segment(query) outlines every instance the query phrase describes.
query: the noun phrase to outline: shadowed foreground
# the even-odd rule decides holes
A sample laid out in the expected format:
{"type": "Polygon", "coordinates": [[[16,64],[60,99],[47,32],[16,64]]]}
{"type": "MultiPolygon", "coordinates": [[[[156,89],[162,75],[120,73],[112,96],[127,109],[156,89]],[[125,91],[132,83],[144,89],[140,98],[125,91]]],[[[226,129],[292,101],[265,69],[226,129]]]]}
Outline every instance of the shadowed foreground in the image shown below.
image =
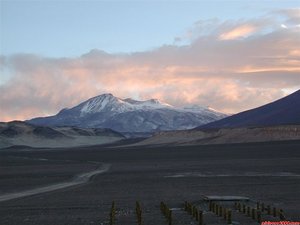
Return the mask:
{"type": "MultiPolygon", "coordinates": [[[[96,161],[111,164],[110,169],[104,173],[93,176],[88,183],[49,192],[7,201],[0,202],[0,224],[12,225],[17,224],[79,224],[108,224],[111,204],[114,199],[116,206],[116,225],[137,224],[135,210],[137,199],[141,204],[144,217],[144,224],[167,224],[166,220],[160,210],[160,202],[163,201],[174,210],[174,224],[198,224],[183,209],[184,200],[200,206],[203,195],[222,196],[245,196],[254,201],[259,201],[283,209],[287,218],[293,220],[300,220],[300,194],[300,170],[299,166],[300,152],[300,142],[286,142],[251,144],[221,145],[210,146],[139,148],[123,149],[98,147],[52,150],[34,150],[10,149],[0,152],[0,195],[27,190],[43,186],[52,185],[74,179],[74,175],[88,172],[97,169],[96,161]]],[[[237,219],[245,224],[256,224],[246,217],[240,215],[237,219]]],[[[225,224],[224,220],[212,218],[207,224],[225,224]]],[[[238,215],[234,212],[232,216],[238,215]]]]}
{"type": "Polygon", "coordinates": [[[71,187],[86,183],[94,176],[105,172],[109,169],[110,165],[108,164],[103,164],[97,169],[86,173],[80,174],[74,177],[72,180],[60,183],[44,186],[45,187],[33,188],[28,190],[17,192],[0,195],[0,202],[11,200],[19,198],[26,197],[30,196],[44,193],[54,191],[71,187]]]}

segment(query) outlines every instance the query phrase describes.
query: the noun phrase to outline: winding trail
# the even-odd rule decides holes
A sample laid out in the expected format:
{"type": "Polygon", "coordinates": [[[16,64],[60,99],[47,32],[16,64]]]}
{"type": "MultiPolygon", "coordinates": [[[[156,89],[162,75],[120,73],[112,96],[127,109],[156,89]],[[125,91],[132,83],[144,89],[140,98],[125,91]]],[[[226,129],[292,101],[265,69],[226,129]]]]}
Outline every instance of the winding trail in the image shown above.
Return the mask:
{"type": "Polygon", "coordinates": [[[6,201],[19,198],[48,192],[66,188],[86,183],[94,176],[98,174],[104,173],[108,171],[111,165],[102,163],[100,167],[95,170],[89,172],[76,175],[72,180],[65,182],[63,182],[46,186],[23,191],[19,192],[4,194],[5,195],[0,195],[0,202],[6,201]]]}

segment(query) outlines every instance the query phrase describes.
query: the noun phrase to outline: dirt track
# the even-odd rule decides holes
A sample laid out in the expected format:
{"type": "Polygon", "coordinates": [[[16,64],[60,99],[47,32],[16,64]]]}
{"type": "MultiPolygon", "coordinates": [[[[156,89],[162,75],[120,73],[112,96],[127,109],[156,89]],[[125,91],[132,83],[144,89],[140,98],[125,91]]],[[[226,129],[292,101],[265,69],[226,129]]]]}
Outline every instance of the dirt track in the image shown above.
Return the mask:
{"type": "MultiPolygon", "coordinates": [[[[117,149],[96,147],[73,149],[55,151],[51,150],[33,151],[8,151],[0,153],[0,185],[2,194],[21,190],[22,186],[34,188],[41,182],[43,185],[62,182],[71,179],[75,174],[84,173],[95,170],[95,166],[87,162],[96,161],[111,164],[111,168],[103,174],[91,177],[91,182],[80,185],[41,194],[0,202],[0,225],[30,225],[37,224],[41,225],[66,224],[75,225],[98,224],[108,224],[109,212],[112,200],[116,201],[117,213],[116,225],[136,224],[135,209],[135,201],[140,200],[144,211],[145,225],[162,225],[166,223],[159,210],[159,204],[163,199],[171,208],[180,209],[185,200],[197,203],[202,195],[232,195],[245,196],[283,209],[290,220],[300,220],[300,181],[299,176],[300,142],[281,142],[272,143],[202,146],[117,149]],[[40,161],[30,160],[30,159],[43,158],[48,160],[40,161]],[[75,162],[64,162],[69,159],[75,162]]],[[[181,210],[174,212],[175,225],[194,224],[181,210]]],[[[239,215],[235,221],[244,221],[239,224],[250,224],[247,218],[239,215]]],[[[210,224],[222,224],[222,220],[213,217],[210,224]]]]}
{"type": "Polygon", "coordinates": [[[0,202],[2,202],[14,199],[30,196],[58,190],[78,185],[86,183],[94,176],[105,172],[109,170],[110,165],[108,164],[102,164],[98,169],[86,173],[80,174],[75,176],[72,180],[60,183],[48,185],[43,187],[35,188],[18,192],[10,193],[2,195],[0,195],[0,202]]]}

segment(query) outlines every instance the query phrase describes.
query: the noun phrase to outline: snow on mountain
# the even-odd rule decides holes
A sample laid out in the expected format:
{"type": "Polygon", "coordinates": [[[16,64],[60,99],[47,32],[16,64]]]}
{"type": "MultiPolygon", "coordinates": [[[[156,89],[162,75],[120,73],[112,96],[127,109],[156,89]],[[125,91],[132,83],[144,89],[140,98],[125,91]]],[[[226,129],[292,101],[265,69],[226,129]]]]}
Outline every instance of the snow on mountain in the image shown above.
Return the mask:
{"type": "Polygon", "coordinates": [[[27,122],[38,125],[55,126],[74,126],[92,128],[108,128],[125,133],[152,132],[166,130],[180,130],[192,128],[226,117],[226,115],[204,107],[198,106],[193,106],[180,108],[172,106],[166,103],[161,102],[156,99],[152,99],[144,101],[140,101],[129,98],[125,99],[121,99],[116,97],[111,94],[104,94],[92,98],[70,109],[62,109],[57,115],[43,118],[35,118],[27,122]]]}
{"type": "Polygon", "coordinates": [[[163,108],[172,108],[172,106],[165,103],[163,103],[156,99],[154,99],[143,101],[139,101],[128,98],[126,99],[121,99],[116,97],[111,94],[102,94],[104,95],[97,96],[86,101],[79,105],[81,108],[81,116],[85,116],[87,114],[92,113],[96,113],[100,112],[104,110],[109,110],[114,113],[121,113],[139,110],[149,110],[163,108]]]}

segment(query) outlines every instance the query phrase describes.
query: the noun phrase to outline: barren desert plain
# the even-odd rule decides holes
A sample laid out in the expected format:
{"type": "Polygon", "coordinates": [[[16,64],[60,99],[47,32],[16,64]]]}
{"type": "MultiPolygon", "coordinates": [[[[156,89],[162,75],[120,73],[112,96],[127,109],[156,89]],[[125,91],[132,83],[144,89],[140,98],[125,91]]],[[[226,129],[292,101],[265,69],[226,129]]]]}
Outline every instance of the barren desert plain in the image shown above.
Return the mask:
{"type": "MultiPolygon", "coordinates": [[[[249,201],[239,201],[248,206],[254,207],[258,201],[277,209],[282,209],[286,220],[295,221],[300,221],[300,170],[299,166],[300,154],[300,141],[285,141],[279,142],[194,146],[154,146],[133,147],[103,146],[57,149],[42,149],[23,147],[2,149],[0,153],[0,225],[33,225],[60,225],[109,224],[109,214],[111,209],[112,201],[115,201],[116,211],[115,225],[126,225],[137,224],[135,207],[136,201],[140,202],[142,210],[143,225],[158,225],[168,224],[160,210],[160,201],[165,202],[172,210],[172,225],[200,224],[183,210],[185,200],[190,202],[203,212],[204,224],[227,224],[226,220],[210,211],[205,197],[214,196],[236,196],[249,198],[249,201]]],[[[232,224],[260,224],[234,208],[234,201],[218,201],[220,205],[232,209],[232,224]]],[[[280,221],[280,217],[274,217],[263,211],[262,220],[280,221]]]]}

